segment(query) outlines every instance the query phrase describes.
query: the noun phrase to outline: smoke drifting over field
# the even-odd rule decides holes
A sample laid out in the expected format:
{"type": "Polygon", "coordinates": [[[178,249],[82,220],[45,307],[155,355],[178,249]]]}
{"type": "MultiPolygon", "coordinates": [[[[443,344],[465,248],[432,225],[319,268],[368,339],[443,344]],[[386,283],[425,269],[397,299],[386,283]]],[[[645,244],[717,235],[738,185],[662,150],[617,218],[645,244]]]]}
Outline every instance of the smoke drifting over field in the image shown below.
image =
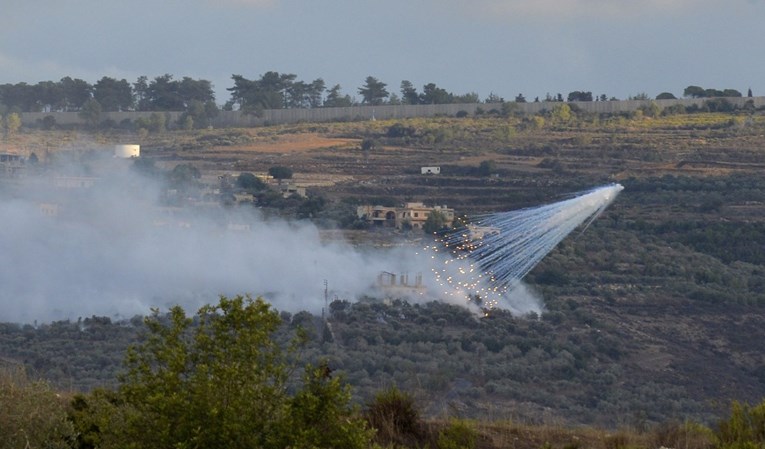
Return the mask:
{"type": "MultiPolygon", "coordinates": [[[[254,207],[221,208],[216,205],[179,208],[157,206],[165,187],[131,169],[132,161],[96,159],[100,178],[83,176],[91,171],[78,165],[57,168],[45,173],[0,182],[0,215],[4,220],[0,232],[0,322],[48,321],[100,315],[125,318],[148,313],[153,306],[164,310],[177,303],[191,313],[204,304],[217,301],[217,295],[247,294],[264,297],[280,310],[320,312],[324,304],[324,280],[328,283],[330,301],[336,298],[353,301],[364,294],[382,298],[386,293],[375,286],[380,273],[407,274],[410,287],[421,273],[424,289],[402,289],[399,276],[389,294],[415,301],[441,300],[461,305],[470,305],[463,294],[444,293],[430,274],[449,254],[432,255],[410,244],[389,249],[355,247],[343,241],[323,241],[319,230],[311,223],[264,219],[254,207]]],[[[514,313],[539,312],[541,301],[531,296],[517,296],[517,307],[509,307],[514,313]]]]}
{"type": "Polygon", "coordinates": [[[352,299],[369,291],[381,271],[413,274],[426,271],[410,249],[382,250],[360,250],[342,242],[322,242],[319,232],[312,224],[265,220],[253,208],[239,208],[234,212],[213,208],[207,213],[200,209],[174,210],[157,208],[159,189],[124,166],[89,188],[64,188],[65,180],[48,177],[12,187],[0,203],[3,225],[0,232],[0,321],[44,321],[93,315],[124,316],[149,313],[150,307],[164,308],[178,303],[193,312],[200,305],[216,301],[219,294],[231,295],[248,293],[266,298],[280,310],[319,312],[324,304],[324,279],[328,281],[331,298],[352,299]]]}
{"type": "Polygon", "coordinates": [[[567,235],[582,224],[591,222],[621,192],[621,185],[604,186],[557,203],[517,211],[492,214],[480,219],[482,238],[477,242],[458,232],[444,239],[449,250],[438,252],[438,245],[426,244],[424,251],[408,245],[389,250],[355,247],[341,241],[323,242],[319,230],[310,223],[263,219],[254,207],[220,208],[215,200],[186,208],[158,206],[163,187],[131,169],[132,161],[101,159],[98,179],[84,176],[70,168],[0,184],[0,216],[4,217],[0,234],[0,321],[46,321],[96,315],[129,317],[178,304],[190,311],[217,300],[218,295],[248,294],[267,298],[278,310],[319,312],[324,305],[324,281],[329,285],[329,298],[354,300],[363,295],[384,296],[388,293],[373,289],[380,273],[408,275],[408,286],[402,286],[400,276],[387,292],[392,296],[424,301],[437,299],[480,309],[502,308],[521,315],[542,310],[542,301],[520,280],[567,235]],[[408,289],[422,273],[423,289],[408,289]]]}

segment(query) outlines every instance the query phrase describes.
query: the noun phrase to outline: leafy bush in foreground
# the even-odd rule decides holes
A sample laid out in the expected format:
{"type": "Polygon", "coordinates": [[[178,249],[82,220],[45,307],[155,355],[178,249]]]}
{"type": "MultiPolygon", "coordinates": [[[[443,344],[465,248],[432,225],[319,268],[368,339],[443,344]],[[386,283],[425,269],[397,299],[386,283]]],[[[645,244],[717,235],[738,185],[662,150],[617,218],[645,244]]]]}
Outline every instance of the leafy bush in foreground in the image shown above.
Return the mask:
{"type": "Polygon", "coordinates": [[[129,350],[126,365],[127,372],[123,377],[115,400],[105,401],[94,395],[77,409],[81,413],[72,415],[77,428],[91,428],[94,423],[99,430],[89,435],[89,441],[100,441],[102,447],[154,448],[159,447],[193,447],[216,448],[250,447],[269,448],[298,447],[325,448],[361,448],[367,446],[372,433],[349,406],[350,391],[326,366],[306,367],[302,382],[296,388],[290,380],[295,364],[290,357],[298,341],[285,351],[273,337],[281,322],[278,313],[262,300],[239,297],[230,299],[221,296],[219,304],[202,307],[194,319],[188,318],[180,307],[174,307],[166,317],[156,312],[145,320],[147,335],[143,342],[129,350]]]}

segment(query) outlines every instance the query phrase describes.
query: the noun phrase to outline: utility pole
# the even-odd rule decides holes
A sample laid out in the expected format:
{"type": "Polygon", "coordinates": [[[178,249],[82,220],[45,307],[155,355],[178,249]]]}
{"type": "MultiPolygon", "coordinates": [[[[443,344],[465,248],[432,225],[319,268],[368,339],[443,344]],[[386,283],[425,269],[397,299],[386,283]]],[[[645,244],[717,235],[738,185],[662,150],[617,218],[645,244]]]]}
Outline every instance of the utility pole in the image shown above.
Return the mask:
{"type": "Polygon", "coordinates": [[[324,281],[324,288],[325,286],[324,295],[324,306],[322,309],[322,319],[326,321],[325,316],[325,311],[327,310],[328,306],[328,282],[325,278],[324,281]]]}

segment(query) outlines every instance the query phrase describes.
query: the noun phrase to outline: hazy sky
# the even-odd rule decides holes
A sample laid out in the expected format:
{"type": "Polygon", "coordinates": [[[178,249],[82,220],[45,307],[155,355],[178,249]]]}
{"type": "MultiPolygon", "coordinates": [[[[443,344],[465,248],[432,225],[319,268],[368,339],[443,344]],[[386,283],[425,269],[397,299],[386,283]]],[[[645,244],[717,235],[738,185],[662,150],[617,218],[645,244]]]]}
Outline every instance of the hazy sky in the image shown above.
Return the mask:
{"type": "Polygon", "coordinates": [[[388,84],[388,91],[398,93],[401,80],[410,79],[419,90],[429,81],[457,94],[476,91],[483,99],[492,91],[510,100],[520,92],[528,98],[580,90],[622,98],[641,93],[653,96],[665,90],[680,96],[687,85],[694,84],[707,88],[753,90],[755,95],[765,95],[765,1],[761,0],[364,0],[124,0],[2,0],[0,10],[0,83],[56,81],[67,75],[94,83],[104,75],[134,82],[140,74],[152,78],[166,73],[213,81],[219,104],[227,101],[232,73],[253,79],[270,70],[293,73],[306,82],[321,76],[329,86],[340,83],[344,92],[354,96],[369,74],[388,84]]]}

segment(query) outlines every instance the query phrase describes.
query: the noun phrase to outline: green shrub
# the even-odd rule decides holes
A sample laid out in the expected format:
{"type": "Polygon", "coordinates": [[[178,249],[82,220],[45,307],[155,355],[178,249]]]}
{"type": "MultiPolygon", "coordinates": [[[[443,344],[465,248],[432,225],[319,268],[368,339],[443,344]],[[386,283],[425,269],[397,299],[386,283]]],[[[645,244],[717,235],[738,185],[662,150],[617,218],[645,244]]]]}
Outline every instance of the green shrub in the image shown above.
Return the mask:
{"type": "Polygon", "coordinates": [[[477,433],[475,429],[469,421],[453,419],[445,429],[439,432],[437,445],[439,449],[473,449],[476,447],[477,433]]]}
{"type": "Polygon", "coordinates": [[[425,434],[419,411],[416,407],[414,399],[408,394],[400,391],[394,386],[377,394],[367,407],[365,417],[372,428],[377,430],[375,440],[382,445],[407,446],[414,446],[423,440],[425,434]]]}
{"type": "Polygon", "coordinates": [[[74,430],[71,423],[66,418],[65,403],[46,382],[30,380],[22,368],[16,366],[8,368],[0,368],[0,449],[27,448],[68,448],[70,443],[74,438],[74,430]]]}
{"type": "Polygon", "coordinates": [[[765,447],[765,400],[754,407],[734,401],[731,407],[731,414],[729,419],[720,421],[716,434],[716,447],[720,449],[761,449],[765,447]]]}
{"type": "Polygon", "coordinates": [[[713,446],[713,436],[710,429],[700,424],[689,421],[683,423],[673,422],[668,422],[660,425],[652,430],[652,447],[686,448],[689,449],[711,449],[713,446]]]}
{"type": "Polygon", "coordinates": [[[164,317],[156,309],[144,321],[147,333],[139,344],[129,349],[119,390],[111,394],[98,393],[74,399],[70,418],[79,434],[78,444],[83,449],[95,446],[105,448],[242,448],[246,447],[359,448],[368,447],[372,433],[350,404],[350,390],[324,362],[317,367],[307,365],[302,380],[293,393],[289,379],[298,362],[293,356],[302,339],[299,332],[287,348],[274,338],[281,323],[279,314],[261,299],[238,296],[231,299],[221,296],[219,304],[203,306],[194,317],[187,317],[182,308],[176,306],[164,317]]]}

